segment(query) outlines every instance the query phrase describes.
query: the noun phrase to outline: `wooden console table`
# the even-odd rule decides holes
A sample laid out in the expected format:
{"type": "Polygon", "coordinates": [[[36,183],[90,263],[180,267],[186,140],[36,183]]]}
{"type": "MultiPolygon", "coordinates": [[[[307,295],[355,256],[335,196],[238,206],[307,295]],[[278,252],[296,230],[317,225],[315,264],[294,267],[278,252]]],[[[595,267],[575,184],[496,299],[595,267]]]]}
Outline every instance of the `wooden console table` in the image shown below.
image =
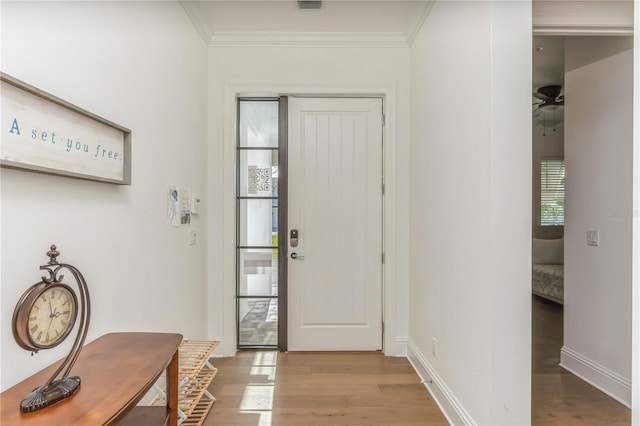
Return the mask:
{"type": "Polygon", "coordinates": [[[102,336],[84,347],[71,373],[81,377],[81,386],[75,395],[57,404],[32,413],[21,413],[19,406],[21,400],[31,391],[44,383],[58,366],[59,362],[48,367],[0,394],[0,425],[93,425],[116,424],[122,425],[161,424],[177,425],[178,391],[178,348],[182,339],[181,334],[153,333],[113,333],[102,336]],[[166,369],[167,375],[167,407],[139,407],[135,406],[166,369]]]}

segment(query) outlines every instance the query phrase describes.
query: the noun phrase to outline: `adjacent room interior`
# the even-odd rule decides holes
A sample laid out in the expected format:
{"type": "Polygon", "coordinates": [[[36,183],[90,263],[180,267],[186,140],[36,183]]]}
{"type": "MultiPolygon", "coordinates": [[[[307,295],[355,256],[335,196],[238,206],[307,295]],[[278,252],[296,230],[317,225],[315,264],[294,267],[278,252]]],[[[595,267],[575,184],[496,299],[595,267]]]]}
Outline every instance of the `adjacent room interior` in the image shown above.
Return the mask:
{"type": "MultiPolygon", "coordinates": [[[[583,259],[575,260],[576,245],[587,245],[598,255],[600,233],[594,230],[574,238],[565,239],[565,230],[573,225],[565,221],[590,221],[592,225],[600,224],[616,214],[610,211],[593,212],[577,203],[571,192],[579,193],[595,179],[602,178],[604,164],[588,164],[576,151],[594,150],[584,139],[576,140],[576,127],[581,126],[591,118],[601,121],[607,120],[604,108],[616,108],[616,103],[625,103],[624,99],[612,96],[608,106],[578,108],[573,99],[569,99],[565,91],[565,71],[569,73],[569,93],[587,92],[595,100],[596,90],[574,76],[580,66],[588,67],[593,60],[584,60],[576,67],[576,58],[585,56],[588,51],[593,55],[599,43],[603,53],[597,59],[603,62],[620,53],[623,38],[608,37],[597,39],[562,36],[534,36],[532,48],[533,62],[533,174],[532,290],[533,294],[532,319],[532,424],[547,424],[551,419],[589,417],[592,423],[613,424],[628,424],[630,420],[628,393],[611,391],[611,387],[567,361],[566,354],[578,335],[582,335],[593,349],[598,346],[597,337],[586,332],[588,325],[565,317],[566,313],[577,317],[588,308],[579,301],[588,290],[585,282],[579,282],[571,269],[567,278],[565,274],[565,258],[569,259],[569,268],[588,268],[583,259]],[[569,150],[565,155],[565,133],[569,138],[569,150]]],[[[615,92],[617,85],[629,85],[632,75],[626,75],[627,81],[613,78],[611,70],[595,77],[589,83],[599,85],[601,94],[615,92]],[[607,80],[598,83],[597,78],[607,80]]],[[[600,301],[598,313],[602,318],[611,317],[628,308],[625,302],[630,298],[628,294],[613,305],[606,301],[600,301]]],[[[622,345],[629,344],[631,336],[607,331],[609,336],[618,336],[622,345]]],[[[608,138],[600,140],[599,144],[616,143],[609,141],[615,131],[608,129],[608,138]]],[[[598,191],[592,189],[590,203],[598,204],[598,191]]],[[[597,286],[615,287],[621,283],[607,280],[597,286]]],[[[614,242],[610,240],[608,249],[613,249],[614,242]]],[[[620,161],[617,167],[623,167],[624,162],[620,161]]],[[[600,264],[605,270],[611,266],[600,264]]],[[[621,210],[617,216],[625,216],[621,210]]],[[[618,188],[609,188],[614,193],[618,188]]]]}

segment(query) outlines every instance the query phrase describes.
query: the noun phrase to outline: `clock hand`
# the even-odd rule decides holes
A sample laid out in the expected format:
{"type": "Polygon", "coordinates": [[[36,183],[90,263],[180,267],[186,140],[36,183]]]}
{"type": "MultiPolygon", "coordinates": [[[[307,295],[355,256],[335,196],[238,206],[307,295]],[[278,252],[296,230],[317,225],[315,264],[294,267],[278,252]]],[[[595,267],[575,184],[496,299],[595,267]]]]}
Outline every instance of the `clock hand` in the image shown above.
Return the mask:
{"type": "Polygon", "coordinates": [[[53,319],[51,318],[47,328],[46,335],[48,340],[49,332],[49,331],[53,322],[53,319]]]}

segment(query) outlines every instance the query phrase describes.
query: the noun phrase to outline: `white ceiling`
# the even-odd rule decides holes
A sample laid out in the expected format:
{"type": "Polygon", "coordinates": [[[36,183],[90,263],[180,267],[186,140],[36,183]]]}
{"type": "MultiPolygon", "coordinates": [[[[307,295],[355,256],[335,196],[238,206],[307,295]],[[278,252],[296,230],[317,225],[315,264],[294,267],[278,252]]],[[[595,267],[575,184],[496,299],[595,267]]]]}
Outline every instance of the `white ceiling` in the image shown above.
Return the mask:
{"type": "Polygon", "coordinates": [[[428,13],[434,1],[393,0],[324,0],[322,8],[318,10],[299,10],[295,0],[212,0],[208,1],[182,1],[181,3],[193,21],[203,38],[210,46],[217,45],[269,44],[304,45],[364,45],[409,46],[428,13]]]}
{"type": "Polygon", "coordinates": [[[563,85],[564,81],[564,36],[534,36],[532,49],[533,69],[533,81],[534,89],[548,85],[563,85]]]}
{"type": "MultiPolygon", "coordinates": [[[[211,46],[266,45],[334,45],[381,46],[409,46],[433,5],[433,0],[424,1],[408,0],[324,0],[321,10],[298,10],[297,0],[200,0],[180,2],[207,44],[211,46]]],[[[533,90],[545,85],[556,84],[563,85],[564,69],[564,37],[534,36],[532,49],[533,61],[533,90]]]]}

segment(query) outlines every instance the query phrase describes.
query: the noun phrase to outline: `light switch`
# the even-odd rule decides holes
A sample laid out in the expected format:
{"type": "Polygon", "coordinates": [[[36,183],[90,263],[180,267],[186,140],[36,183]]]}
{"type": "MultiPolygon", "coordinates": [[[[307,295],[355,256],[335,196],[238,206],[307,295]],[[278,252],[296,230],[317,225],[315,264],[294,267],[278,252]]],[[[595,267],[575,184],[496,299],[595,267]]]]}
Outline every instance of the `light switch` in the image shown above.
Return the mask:
{"type": "Polygon", "coordinates": [[[597,230],[588,230],[587,233],[587,245],[594,246],[599,246],[599,231],[597,230]]]}
{"type": "Polygon", "coordinates": [[[196,230],[189,230],[189,245],[195,245],[197,241],[197,234],[196,230]]]}

